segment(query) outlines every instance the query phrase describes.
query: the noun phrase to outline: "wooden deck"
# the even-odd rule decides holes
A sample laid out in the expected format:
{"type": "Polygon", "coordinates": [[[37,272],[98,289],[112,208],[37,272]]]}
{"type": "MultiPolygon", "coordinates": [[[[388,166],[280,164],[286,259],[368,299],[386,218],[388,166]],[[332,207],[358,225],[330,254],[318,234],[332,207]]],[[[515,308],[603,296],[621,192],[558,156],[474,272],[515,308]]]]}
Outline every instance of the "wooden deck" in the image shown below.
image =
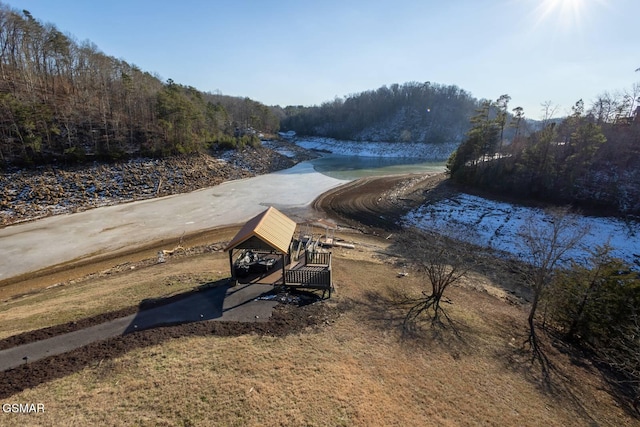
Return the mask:
{"type": "Polygon", "coordinates": [[[331,253],[305,252],[304,256],[301,260],[290,263],[285,269],[284,279],[283,281],[282,260],[278,261],[274,267],[267,273],[260,275],[253,274],[243,278],[238,278],[238,283],[244,283],[267,284],[277,286],[282,286],[294,289],[304,289],[323,290],[323,295],[328,291],[329,298],[331,297],[332,283],[331,258],[331,253]]]}

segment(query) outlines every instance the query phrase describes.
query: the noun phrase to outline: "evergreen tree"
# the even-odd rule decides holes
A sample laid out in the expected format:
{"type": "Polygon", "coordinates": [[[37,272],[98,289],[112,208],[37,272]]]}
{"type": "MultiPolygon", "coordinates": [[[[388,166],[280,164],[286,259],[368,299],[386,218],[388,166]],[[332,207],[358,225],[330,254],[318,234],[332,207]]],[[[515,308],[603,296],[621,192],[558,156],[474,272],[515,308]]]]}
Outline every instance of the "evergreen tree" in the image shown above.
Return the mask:
{"type": "Polygon", "coordinates": [[[493,105],[491,101],[485,100],[470,121],[472,126],[468,132],[466,138],[449,159],[447,166],[450,175],[457,180],[464,182],[472,182],[477,176],[479,164],[486,161],[489,158],[493,158],[499,137],[499,129],[497,121],[491,117],[492,109],[493,105]]]}

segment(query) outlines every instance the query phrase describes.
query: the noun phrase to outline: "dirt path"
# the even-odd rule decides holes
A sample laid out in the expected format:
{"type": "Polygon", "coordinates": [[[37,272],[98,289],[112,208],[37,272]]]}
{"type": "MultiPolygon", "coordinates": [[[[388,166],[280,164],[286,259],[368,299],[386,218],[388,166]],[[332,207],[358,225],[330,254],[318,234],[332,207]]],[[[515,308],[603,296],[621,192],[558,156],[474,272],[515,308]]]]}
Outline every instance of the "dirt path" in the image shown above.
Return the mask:
{"type": "Polygon", "coordinates": [[[339,221],[345,222],[351,226],[362,230],[373,229],[388,231],[393,231],[401,229],[400,221],[403,215],[413,208],[424,202],[426,195],[440,186],[447,179],[444,174],[410,174],[404,175],[362,178],[326,192],[318,197],[313,203],[314,208],[339,221]]]}

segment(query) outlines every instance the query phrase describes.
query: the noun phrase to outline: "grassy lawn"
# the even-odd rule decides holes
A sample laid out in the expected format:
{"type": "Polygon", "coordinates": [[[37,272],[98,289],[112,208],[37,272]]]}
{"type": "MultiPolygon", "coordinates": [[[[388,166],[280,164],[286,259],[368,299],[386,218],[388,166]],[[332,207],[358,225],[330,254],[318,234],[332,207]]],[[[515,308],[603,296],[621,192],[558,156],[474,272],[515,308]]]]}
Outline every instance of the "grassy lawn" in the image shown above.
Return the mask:
{"type": "MultiPolygon", "coordinates": [[[[154,346],[137,349],[113,360],[104,360],[67,377],[48,382],[10,397],[11,402],[44,403],[45,414],[17,415],[0,413],[0,424],[10,426],[37,425],[100,425],[173,426],[177,425],[266,426],[466,426],[580,426],[591,425],[610,426],[639,425],[611,398],[606,385],[589,363],[573,364],[571,358],[548,345],[548,354],[556,367],[551,388],[543,387],[538,371],[519,350],[525,335],[526,307],[507,302],[499,293],[482,290],[490,280],[474,274],[448,291],[446,308],[456,326],[435,330],[425,327],[413,337],[403,337],[401,330],[402,311],[395,308],[388,289],[400,289],[407,293],[420,293],[423,281],[416,275],[398,278],[398,270],[384,254],[388,243],[384,240],[367,239],[354,250],[336,250],[333,266],[337,290],[331,300],[320,303],[334,305],[341,313],[335,322],[285,337],[246,335],[235,337],[182,337],[154,346]]],[[[207,254],[95,278],[4,303],[0,307],[1,337],[135,304],[142,299],[170,295],[228,275],[227,254],[207,254]]]]}
{"type": "Polygon", "coordinates": [[[165,263],[139,267],[139,263],[121,267],[119,272],[104,272],[94,277],[50,288],[40,292],[23,296],[0,303],[0,339],[23,332],[65,323],[107,312],[114,311],[137,305],[144,300],[165,297],[191,290],[201,285],[228,277],[228,258],[223,253],[216,253],[171,259],[165,263]]]}

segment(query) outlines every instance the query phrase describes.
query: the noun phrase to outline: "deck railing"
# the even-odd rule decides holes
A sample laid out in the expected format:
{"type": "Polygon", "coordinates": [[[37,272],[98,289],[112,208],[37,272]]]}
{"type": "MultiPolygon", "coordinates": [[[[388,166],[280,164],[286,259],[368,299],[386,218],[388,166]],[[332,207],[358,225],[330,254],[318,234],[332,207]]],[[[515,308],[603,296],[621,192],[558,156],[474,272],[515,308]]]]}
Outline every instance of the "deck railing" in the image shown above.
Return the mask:
{"type": "Polygon", "coordinates": [[[331,287],[331,271],[327,269],[314,270],[301,269],[297,270],[287,270],[285,276],[286,285],[299,285],[325,287],[331,287]]]}
{"type": "Polygon", "coordinates": [[[305,259],[305,264],[310,265],[308,264],[323,265],[330,266],[331,262],[331,253],[327,252],[306,252],[305,259]]]}

